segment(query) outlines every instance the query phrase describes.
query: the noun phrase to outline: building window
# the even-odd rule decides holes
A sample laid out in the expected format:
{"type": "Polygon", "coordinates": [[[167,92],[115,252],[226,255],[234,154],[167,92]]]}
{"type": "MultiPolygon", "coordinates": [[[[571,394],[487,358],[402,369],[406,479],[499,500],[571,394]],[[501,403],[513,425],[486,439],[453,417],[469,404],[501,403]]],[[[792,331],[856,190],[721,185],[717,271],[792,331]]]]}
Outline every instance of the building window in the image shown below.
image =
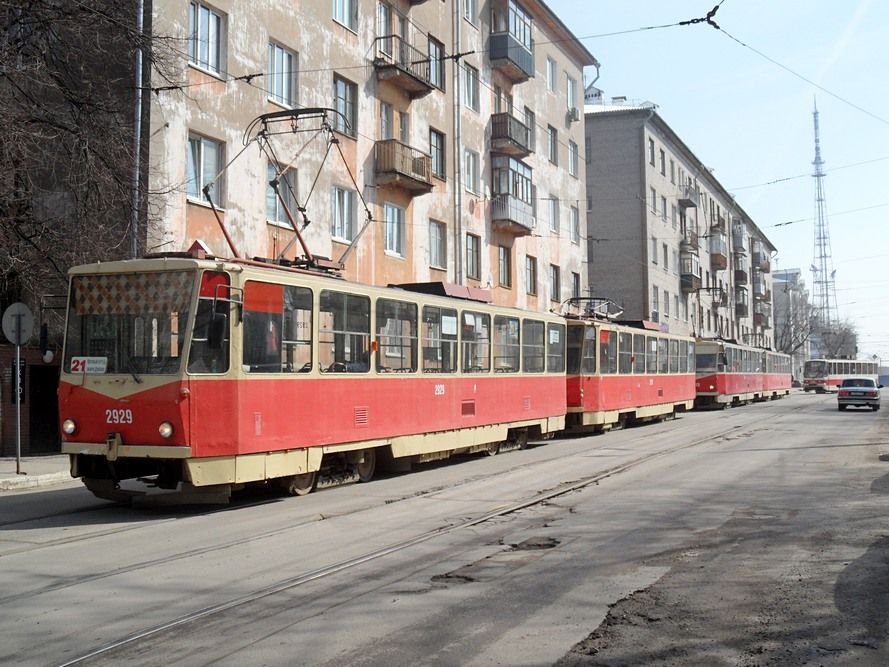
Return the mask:
{"type": "Polygon", "coordinates": [[[579,210],[575,205],[570,208],[570,226],[571,242],[575,244],[579,244],[580,238],[580,225],[579,210]]]}
{"type": "Polygon", "coordinates": [[[430,256],[429,260],[432,267],[446,269],[447,254],[446,249],[446,227],[444,223],[435,221],[430,221],[429,232],[429,246],[430,256]]]}
{"type": "Polygon", "coordinates": [[[676,184],[675,175],[675,163],[673,159],[670,159],[670,180],[672,184],[676,184]]]}
{"type": "Polygon", "coordinates": [[[404,209],[388,203],[384,203],[384,250],[404,257],[405,237],[405,228],[404,209]]]}
{"type": "Polygon", "coordinates": [[[216,74],[222,74],[224,67],[225,20],[222,14],[199,2],[191,2],[189,14],[189,58],[191,63],[216,74]]]}
{"type": "Polygon", "coordinates": [[[657,286],[653,286],[651,293],[651,320],[655,322],[659,322],[659,291],[657,286]]]}
{"type": "Polygon", "coordinates": [[[550,268],[550,301],[559,302],[561,293],[560,280],[560,267],[551,263],[550,268]]]}
{"type": "Polygon", "coordinates": [[[472,279],[479,280],[481,275],[480,258],[480,237],[473,234],[467,234],[466,239],[466,269],[467,277],[472,279]]]}
{"type": "Polygon", "coordinates": [[[335,108],[338,113],[334,115],[333,129],[353,137],[357,136],[356,123],[356,109],[357,85],[334,74],[334,86],[335,108]]]}
{"type": "Polygon", "coordinates": [[[282,197],[292,216],[296,214],[296,195],[297,173],[295,169],[287,169],[282,175],[278,175],[278,168],[275,164],[270,162],[267,166],[267,186],[266,190],[267,220],[289,227],[292,226],[281,202],[282,197]],[[277,180],[281,198],[276,195],[275,190],[270,184],[273,180],[277,180]]]}
{"type": "Polygon", "coordinates": [[[353,190],[348,190],[335,186],[331,190],[331,204],[332,210],[331,235],[334,239],[349,242],[354,240],[356,212],[356,198],[357,193],[353,190]]]}
{"type": "Polygon", "coordinates": [[[298,59],[296,54],[274,43],[269,43],[269,54],[268,77],[269,99],[284,106],[294,106],[297,102],[297,83],[298,59]]]}
{"type": "Polygon", "coordinates": [[[656,237],[651,237],[651,256],[653,265],[658,263],[658,243],[656,237]]]}
{"type": "Polygon", "coordinates": [[[649,137],[648,141],[649,155],[649,161],[650,165],[655,166],[655,143],[653,139],[649,137]]]}
{"type": "Polygon", "coordinates": [[[548,158],[551,163],[558,164],[558,137],[557,130],[553,126],[549,125],[547,129],[548,145],[548,158]]]}
{"type": "Polygon", "coordinates": [[[678,222],[678,214],[677,207],[674,203],[671,207],[671,215],[672,227],[677,230],[678,222]]]}
{"type": "Polygon", "coordinates": [[[534,152],[536,145],[536,117],[534,112],[526,106],[524,109],[525,124],[528,128],[529,134],[529,149],[534,152]]]}
{"type": "Polygon", "coordinates": [[[429,81],[432,85],[441,90],[445,90],[445,74],[444,45],[440,42],[430,36],[428,40],[429,74],[429,81]]]}
{"type": "Polygon", "coordinates": [[[577,177],[578,167],[578,145],[573,141],[569,141],[568,166],[569,174],[574,177],[577,177]]]}
{"type": "Polygon", "coordinates": [[[667,244],[663,242],[662,246],[663,262],[663,267],[665,271],[669,271],[669,248],[667,244]]]}
{"type": "Polygon", "coordinates": [[[663,222],[666,223],[667,221],[667,201],[665,196],[660,196],[661,204],[661,217],[663,222]]]}
{"type": "Polygon", "coordinates": [[[462,0],[463,8],[463,17],[475,26],[477,24],[478,16],[478,0],[462,0]]]}
{"type": "Polygon", "coordinates": [[[660,171],[661,175],[666,176],[666,155],[664,150],[660,148],[659,152],[660,166],[660,171]]]}
{"type": "Polygon", "coordinates": [[[559,200],[553,195],[549,200],[550,230],[558,235],[560,229],[559,208],[559,200]]]}
{"type": "Polygon", "coordinates": [[[525,271],[526,291],[528,295],[537,295],[537,261],[536,257],[530,256],[526,256],[525,271]]]}
{"type": "Polygon", "coordinates": [[[333,0],[333,19],[344,26],[353,31],[357,31],[358,13],[358,0],[333,0]]]}
{"type": "Polygon", "coordinates": [[[657,214],[657,194],[655,188],[651,186],[650,191],[650,204],[652,213],[657,214]]]}
{"type": "Polygon", "coordinates": [[[214,204],[223,207],[221,179],[215,180],[223,162],[224,152],[222,143],[202,136],[191,134],[188,139],[187,174],[187,196],[192,199],[207,200],[203,190],[204,186],[209,185],[209,194],[214,204]]]}
{"type": "Polygon", "coordinates": [[[552,92],[556,92],[556,64],[554,60],[548,57],[546,58],[546,81],[547,89],[552,92]]]}
{"type": "Polygon", "coordinates": [[[670,296],[668,291],[664,289],[664,318],[665,320],[670,317],[670,296]]]}
{"type": "Polygon", "coordinates": [[[438,131],[430,128],[429,141],[430,145],[431,165],[432,175],[442,179],[446,179],[446,152],[445,135],[438,131]]]}
{"type": "Polygon", "coordinates": [[[572,272],[572,298],[580,298],[581,294],[581,278],[580,274],[576,272],[572,272]]]}
{"type": "Polygon", "coordinates": [[[567,109],[577,108],[577,85],[576,80],[566,74],[567,81],[566,90],[566,95],[567,109]]]}
{"type": "Polygon", "coordinates": [[[479,154],[473,150],[465,149],[465,189],[477,195],[480,191],[479,154]]]}
{"type": "Polygon", "coordinates": [[[464,92],[464,106],[478,112],[480,108],[479,101],[479,74],[478,69],[465,63],[464,68],[464,81],[465,85],[464,92]]]}
{"type": "Polygon", "coordinates": [[[380,102],[380,140],[387,140],[393,138],[393,109],[391,105],[385,102],[380,102]]]}
{"type": "Polygon", "coordinates": [[[591,142],[588,136],[585,140],[585,160],[588,166],[591,162],[591,142]]]}
{"type": "Polygon", "coordinates": [[[510,249],[505,246],[498,246],[499,268],[499,285],[503,287],[511,287],[511,258],[510,249]]]}

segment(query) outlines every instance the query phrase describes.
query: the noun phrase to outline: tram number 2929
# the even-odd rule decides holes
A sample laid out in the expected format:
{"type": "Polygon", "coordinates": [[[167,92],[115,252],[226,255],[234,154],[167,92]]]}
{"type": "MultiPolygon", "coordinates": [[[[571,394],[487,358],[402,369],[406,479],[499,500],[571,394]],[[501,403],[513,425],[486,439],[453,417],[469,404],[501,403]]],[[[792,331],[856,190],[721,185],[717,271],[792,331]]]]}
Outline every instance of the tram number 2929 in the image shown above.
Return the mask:
{"type": "Polygon", "coordinates": [[[445,385],[443,384],[435,384],[434,387],[434,395],[437,396],[444,396],[446,392],[445,391],[445,385]]]}
{"type": "Polygon", "coordinates": [[[111,424],[133,424],[133,413],[131,409],[105,409],[106,423],[111,424]]]}

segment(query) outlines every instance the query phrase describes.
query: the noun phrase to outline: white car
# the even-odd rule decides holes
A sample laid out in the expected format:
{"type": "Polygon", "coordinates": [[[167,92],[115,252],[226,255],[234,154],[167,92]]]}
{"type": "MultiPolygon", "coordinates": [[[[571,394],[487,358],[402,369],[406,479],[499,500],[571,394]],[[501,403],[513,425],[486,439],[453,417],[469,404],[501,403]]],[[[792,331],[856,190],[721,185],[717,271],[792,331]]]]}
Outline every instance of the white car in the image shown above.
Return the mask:
{"type": "Polygon", "coordinates": [[[880,409],[880,389],[883,385],[878,385],[872,378],[860,377],[858,378],[847,378],[842,381],[837,393],[838,410],[843,411],[849,406],[864,407],[870,407],[874,412],[880,409]]]}

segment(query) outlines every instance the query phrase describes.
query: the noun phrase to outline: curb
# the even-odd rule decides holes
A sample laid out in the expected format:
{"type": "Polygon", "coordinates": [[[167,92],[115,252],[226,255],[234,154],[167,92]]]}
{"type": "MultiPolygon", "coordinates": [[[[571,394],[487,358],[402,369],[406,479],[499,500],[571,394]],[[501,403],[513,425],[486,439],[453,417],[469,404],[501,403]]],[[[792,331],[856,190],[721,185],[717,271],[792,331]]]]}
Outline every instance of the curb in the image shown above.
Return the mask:
{"type": "Polygon", "coordinates": [[[4,478],[0,478],[0,491],[5,491],[36,488],[56,484],[74,479],[67,470],[60,472],[35,475],[17,475],[14,477],[4,478]]]}

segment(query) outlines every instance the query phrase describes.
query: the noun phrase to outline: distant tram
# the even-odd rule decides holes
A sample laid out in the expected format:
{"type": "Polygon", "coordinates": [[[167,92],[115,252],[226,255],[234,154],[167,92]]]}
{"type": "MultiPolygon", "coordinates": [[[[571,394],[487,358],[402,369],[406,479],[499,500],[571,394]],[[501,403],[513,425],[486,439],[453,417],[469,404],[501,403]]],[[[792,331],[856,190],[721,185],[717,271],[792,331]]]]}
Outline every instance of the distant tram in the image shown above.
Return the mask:
{"type": "Polygon", "coordinates": [[[879,361],[840,359],[811,359],[804,362],[803,377],[803,388],[805,392],[812,391],[822,393],[836,391],[844,379],[851,377],[866,377],[871,378],[878,384],[878,373],[879,361]]]}
{"type": "Polygon", "coordinates": [[[756,401],[779,398],[789,394],[792,382],[791,371],[791,360],[789,355],[761,349],[722,340],[698,340],[696,348],[696,407],[713,407],[720,408],[756,401]]]}

